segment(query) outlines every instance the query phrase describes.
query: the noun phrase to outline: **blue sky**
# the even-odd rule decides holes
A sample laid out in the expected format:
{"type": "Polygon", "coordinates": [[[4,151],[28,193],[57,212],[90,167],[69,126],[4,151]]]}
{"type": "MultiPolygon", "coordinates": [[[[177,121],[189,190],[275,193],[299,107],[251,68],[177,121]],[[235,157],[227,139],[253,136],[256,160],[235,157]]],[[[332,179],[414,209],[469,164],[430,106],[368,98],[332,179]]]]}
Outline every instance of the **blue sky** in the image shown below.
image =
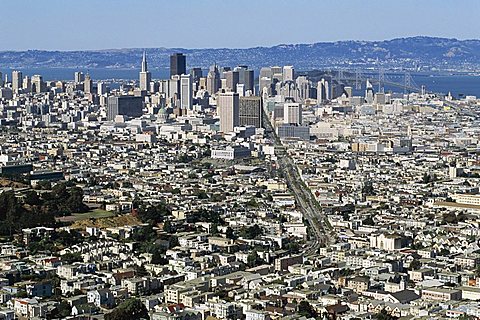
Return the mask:
{"type": "Polygon", "coordinates": [[[238,0],[0,0],[0,50],[20,50],[31,49],[64,50],[144,47],[180,47],[189,48],[212,47],[235,47],[270,46],[283,43],[307,43],[342,40],[379,40],[418,35],[453,37],[461,39],[480,38],[480,0],[238,0]]]}

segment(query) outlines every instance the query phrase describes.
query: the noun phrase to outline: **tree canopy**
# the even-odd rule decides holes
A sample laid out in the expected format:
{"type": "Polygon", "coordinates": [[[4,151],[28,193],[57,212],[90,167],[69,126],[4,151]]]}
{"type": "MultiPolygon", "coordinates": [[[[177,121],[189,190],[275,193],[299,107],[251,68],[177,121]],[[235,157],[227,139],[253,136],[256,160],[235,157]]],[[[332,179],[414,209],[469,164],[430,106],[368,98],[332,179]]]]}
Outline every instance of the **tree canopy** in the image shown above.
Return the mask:
{"type": "Polygon", "coordinates": [[[13,191],[7,191],[0,194],[0,234],[7,235],[25,228],[41,226],[55,226],[55,216],[62,216],[77,213],[87,212],[89,209],[83,202],[83,190],[78,187],[72,187],[63,182],[55,185],[50,192],[44,192],[40,195],[34,190],[29,190],[21,197],[17,197],[13,191]]]}
{"type": "Polygon", "coordinates": [[[311,304],[307,301],[306,300],[302,300],[298,305],[297,309],[299,314],[308,318],[315,318],[319,315],[318,314],[311,304]]]}
{"type": "Polygon", "coordinates": [[[256,224],[254,224],[254,225],[247,228],[243,228],[240,232],[240,236],[244,238],[250,239],[254,239],[258,237],[263,234],[262,229],[256,224]]]}
{"type": "Polygon", "coordinates": [[[121,320],[144,319],[150,319],[148,312],[144,304],[138,299],[133,298],[129,299],[122,303],[111,312],[105,315],[105,320],[121,320]]]}

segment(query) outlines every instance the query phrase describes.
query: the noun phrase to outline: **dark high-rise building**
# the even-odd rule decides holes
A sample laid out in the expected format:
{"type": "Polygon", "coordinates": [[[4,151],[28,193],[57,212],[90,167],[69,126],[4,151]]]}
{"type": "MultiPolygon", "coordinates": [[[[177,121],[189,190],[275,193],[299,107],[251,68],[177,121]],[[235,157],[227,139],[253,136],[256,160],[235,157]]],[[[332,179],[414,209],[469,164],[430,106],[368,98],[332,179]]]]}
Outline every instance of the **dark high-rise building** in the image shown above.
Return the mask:
{"type": "Polygon", "coordinates": [[[186,56],[182,53],[175,53],[170,56],[170,76],[186,74],[186,56]]]}
{"type": "Polygon", "coordinates": [[[197,82],[203,77],[203,73],[201,68],[195,67],[190,70],[190,73],[192,77],[193,82],[197,82]]]}
{"type": "Polygon", "coordinates": [[[80,83],[84,81],[85,79],[85,74],[84,76],[83,72],[77,71],[79,72],[75,72],[74,77],[74,79],[76,83],[80,83]]]}
{"type": "Polygon", "coordinates": [[[32,92],[37,93],[41,93],[46,91],[46,84],[43,80],[43,77],[40,75],[33,75],[31,79],[32,87],[32,92]]]}
{"type": "Polygon", "coordinates": [[[240,83],[239,80],[239,72],[237,71],[230,71],[226,72],[226,87],[230,89],[231,91],[236,92],[237,92],[237,84],[240,83]]]}
{"type": "Polygon", "coordinates": [[[128,96],[114,96],[108,97],[107,106],[107,120],[114,120],[117,115],[123,115],[134,118],[139,117],[144,113],[142,112],[143,106],[143,98],[140,96],[128,96]]]}
{"type": "Polygon", "coordinates": [[[239,73],[239,82],[240,84],[244,84],[244,91],[251,91],[251,94],[254,94],[254,71],[248,69],[248,66],[244,65],[240,65],[242,66],[235,67],[234,70],[235,71],[239,73]]]}
{"type": "Polygon", "coordinates": [[[261,128],[262,126],[263,115],[262,110],[262,97],[251,96],[249,97],[239,97],[239,126],[254,126],[257,128],[261,128]]]}
{"type": "Polygon", "coordinates": [[[245,87],[245,91],[246,91],[250,90],[254,95],[254,71],[252,70],[246,70],[245,73],[245,77],[244,81],[245,87]]]}
{"type": "Polygon", "coordinates": [[[219,71],[217,66],[215,65],[210,67],[210,71],[208,73],[206,81],[206,87],[209,94],[212,95],[217,93],[220,87],[220,83],[221,83],[219,71]]]}

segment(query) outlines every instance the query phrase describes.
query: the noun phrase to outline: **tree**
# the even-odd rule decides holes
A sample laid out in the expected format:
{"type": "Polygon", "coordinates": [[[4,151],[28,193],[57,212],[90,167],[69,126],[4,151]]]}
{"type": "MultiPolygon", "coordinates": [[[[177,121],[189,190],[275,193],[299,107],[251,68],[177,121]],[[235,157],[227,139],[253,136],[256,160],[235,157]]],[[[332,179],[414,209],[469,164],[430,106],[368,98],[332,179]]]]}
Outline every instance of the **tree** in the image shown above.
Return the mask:
{"type": "Polygon", "coordinates": [[[319,315],[318,314],[316,311],[308,301],[304,300],[302,300],[298,305],[297,310],[299,314],[308,318],[315,318],[319,315]]]}
{"type": "Polygon", "coordinates": [[[370,216],[369,216],[363,220],[362,223],[363,225],[367,225],[374,226],[375,224],[375,223],[372,217],[370,216]]]}
{"type": "Polygon", "coordinates": [[[178,237],[174,235],[169,235],[168,239],[169,243],[169,248],[173,248],[174,247],[179,246],[179,244],[178,237]]]}
{"type": "Polygon", "coordinates": [[[251,198],[246,204],[247,206],[255,208],[258,207],[258,204],[255,198],[251,198]]]}
{"type": "Polygon", "coordinates": [[[77,252],[75,253],[67,253],[62,256],[62,261],[63,261],[68,264],[71,264],[75,262],[81,262],[83,261],[81,253],[77,252]]]}
{"type": "Polygon", "coordinates": [[[234,240],[236,239],[236,237],[232,228],[231,227],[227,227],[225,235],[226,235],[226,238],[234,240]]]}
{"type": "Polygon", "coordinates": [[[362,188],[362,193],[367,196],[371,196],[375,195],[375,192],[372,181],[371,180],[367,180],[364,184],[362,188]]]}
{"type": "Polygon", "coordinates": [[[25,195],[25,203],[32,206],[37,205],[41,205],[41,200],[36,191],[32,190],[28,191],[27,191],[25,195]]]}
{"type": "Polygon", "coordinates": [[[47,318],[50,319],[63,319],[71,315],[71,311],[72,309],[69,304],[65,301],[61,301],[52,311],[51,315],[47,318]]]}
{"type": "Polygon", "coordinates": [[[21,216],[25,213],[24,209],[18,201],[13,191],[7,191],[0,194],[0,234],[11,234],[13,230],[23,227],[21,224],[22,221],[21,216]]]}
{"type": "Polygon", "coordinates": [[[219,234],[218,225],[215,223],[213,223],[211,227],[210,232],[211,234],[216,236],[217,235],[219,234]]]}
{"type": "Polygon", "coordinates": [[[66,198],[66,202],[65,204],[70,214],[71,213],[81,213],[86,212],[89,210],[88,206],[83,203],[83,190],[78,187],[74,187],[69,190],[68,191],[68,195],[66,198]]]}
{"type": "Polygon", "coordinates": [[[225,222],[222,218],[220,212],[216,210],[210,210],[200,209],[190,216],[188,221],[189,223],[204,222],[216,223],[218,225],[223,225],[226,223],[225,222]]]}
{"type": "Polygon", "coordinates": [[[142,264],[141,266],[137,266],[135,269],[135,272],[138,277],[142,277],[150,275],[149,274],[145,267],[142,264]]]}
{"type": "Polygon", "coordinates": [[[256,251],[254,251],[248,255],[247,258],[247,265],[250,267],[255,267],[260,265],[264,262],[259,256],[256,251]]]}
{"type": "Polygon", "coordinates": [[[150,319],[149,314],[148,316],[148,311],[143,303],[138,299],[133,298],[129,299],[122,303],[111,312],[105,315],[105,320],[123,320],[144,319],[150,319]]]}
{"type": "Polygon", "coordinates": [[[241,231],[241,236],[244,238],[250,239],[254,239],[262,235],[262,229],[256,224],[247,228],[243,228],[241,231]]]}
{"type": "Polygon", "coordinates": [[[159,264],[163,265],[168,264],[168,261],[162,253],[158,251],[156,251],[152,253],[152,258],[151,263],[154,264],[159,264]]]}
{"type": "Polygon", "coordinates": [[[67,191],[66,184],[62,183],[58,183],[52,188],[52,192],[51,193],[54,199],[55,198],[60,199],[64,199],[68,197],[68,193],[67,191]]]}
{"type": "Polygon", "coordinates": [[[133,240],[143,243],[150,243],[156,240],[157,236],[156,232],[150,224],[146,226],[138,229],[132,236],[133,240]]]}
{"type": "Polygon", "coordinates": [[[439,179],[437,178],[436,174],[425,173],[422,178],[422,182],[425,184],[429,184],[427,183],[433,182],[439,179]]]}
{"type": "Polygon", "coordinates": [[[164,221],[165,217],[171,214],[171,210],[169,209],[165,203],[161,203],[155,206],[149,206],[141,205],[139,208],[138,212],[138,216],[142,222],[156,224],[161,222],[164,221]]]}
{"type": "Polygon", "coordinates": [[[163,227],[163,231],[164,231],[168,233],[173,233],[175,231],[173,225],[172,227],[172,223],[168,220],[164,222],[163,227]]]}
{"type": "Polygon", "coordinates": [[[40,190],[51,190],[52,188],[51,182],[48,180],[42,180],[37,183],[36,188],[40,190]]]}
{"type": "Polygon", "coordinates": [[[414,259],[410,264],[410,269],[412,270],[416,270],[420,269],[421,265],[421,263],[418,259],[414,259]]]}
{"type": "Polygon", "coordinates": [[[80,243],[84,241],[84,239],[81,233],[75,230],[70,230],[69,232],[65,230],[60,230],[62,231],[57,232],[54,237],[55,241],[65,247],[69,247],[80,243]]]}
{"type": "Polygon", "coordinates": [[[395,317],[390,314],[384,309],[382,309],[381,312],[380,312],[375,315],[375,319],[380,320],[394,320],[399,318],[395,317]]]}
{"type": "Polygon", "coordinates": [[[207,194],[204,190],[197,190],[199,189],[195,190],[193,194],[199,199],[204,200],[204,199],[208,199],[208,195],[207,194]]]}
{"type": "Polygon", "coordinates": [[[289,253],[294,253],[294,254],[299,252],[300,248],[300,246],[298,242],[292,241],[288,241],[290,242],[286,243],[285,248],[289,253]]]}
{"type": "Polygon", "coordinates": [[[475,275],[478,277],[480,277],[480,265],[478,266],[477,267],[475,271],[475,275]]]}

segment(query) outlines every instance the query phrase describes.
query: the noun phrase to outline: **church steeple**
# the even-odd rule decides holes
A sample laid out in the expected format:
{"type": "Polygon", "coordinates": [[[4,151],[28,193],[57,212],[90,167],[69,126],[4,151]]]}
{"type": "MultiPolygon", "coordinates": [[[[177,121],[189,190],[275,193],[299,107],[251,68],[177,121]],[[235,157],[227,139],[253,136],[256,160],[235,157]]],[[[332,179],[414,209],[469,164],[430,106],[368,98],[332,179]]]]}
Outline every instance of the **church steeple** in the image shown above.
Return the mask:
{"type": "Polygon", "coordinates": [[[143,54],[142,65],[141,70],[142,72],[146,72],[148,71],[147,64],[146,55],[146,51],[144,50],[143,54]]]}

